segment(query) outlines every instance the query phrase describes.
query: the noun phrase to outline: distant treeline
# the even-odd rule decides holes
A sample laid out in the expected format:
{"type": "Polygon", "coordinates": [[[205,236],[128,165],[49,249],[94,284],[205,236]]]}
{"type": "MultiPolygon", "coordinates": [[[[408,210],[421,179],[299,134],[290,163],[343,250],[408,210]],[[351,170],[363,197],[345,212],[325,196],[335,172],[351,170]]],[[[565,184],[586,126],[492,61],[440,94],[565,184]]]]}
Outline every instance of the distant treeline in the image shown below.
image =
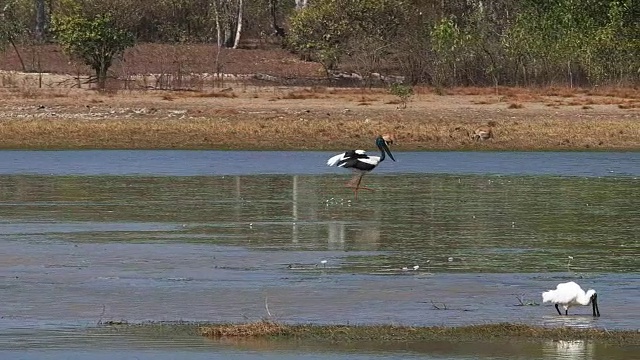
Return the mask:
{"type": "Polygon", "coordinates": [[[305,58],[320,62],[328,70],[353,70],[364,76],[376,72],[404,75],[408,82],[442,86],[493,86],[497,85],[528,86],[558,84],[577,86],[640,84],[640,0],[312,0],[34,0],[0,0],[0,39],[3,45],[13,42],[53,42],[56,36],[49,31],[51,18],[76,10],[88,17],[109,13],[119,26],[133,33],[139,42],[206,42],[230,47],[238,46],[238,39],[260,39],[278,43],[305,58]]]}

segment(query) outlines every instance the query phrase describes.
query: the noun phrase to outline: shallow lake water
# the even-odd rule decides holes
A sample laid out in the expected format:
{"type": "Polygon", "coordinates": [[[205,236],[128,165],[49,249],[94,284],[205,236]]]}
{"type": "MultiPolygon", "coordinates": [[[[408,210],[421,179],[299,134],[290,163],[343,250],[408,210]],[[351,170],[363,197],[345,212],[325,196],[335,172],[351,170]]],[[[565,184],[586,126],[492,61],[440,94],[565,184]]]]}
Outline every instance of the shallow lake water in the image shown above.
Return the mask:
{"type": "Polygon", "coordinates": [[[0,358],[208,358],[369,358],[559,358],[626,359],[632,349],[606,347],[592,342],[540,343],[517,346],[481,344],[406,344],[404,349],[322,347],[309,344],[222,343],[200,338],[158,339],[99,335],[91,331],[99,320],[242,322],[267,317],[289,323],[453,325],[517,322],[541,325],[631,329],[640,329],[640,239],[640,153],[565,153],[397,152],[397,162],[387,161],[362,181],[376,192],[361,191],[357,201],[344,184],[351,176],[347,170],[324,167],[327,152],[123,151],[0,151],[0,291],[0,358]],[[559,317],[552,305],[542,304],[540,293],[570,279],[598,291],[601,317],[592,319],[590,307],[571,308],[569,317],[559,317]]]}

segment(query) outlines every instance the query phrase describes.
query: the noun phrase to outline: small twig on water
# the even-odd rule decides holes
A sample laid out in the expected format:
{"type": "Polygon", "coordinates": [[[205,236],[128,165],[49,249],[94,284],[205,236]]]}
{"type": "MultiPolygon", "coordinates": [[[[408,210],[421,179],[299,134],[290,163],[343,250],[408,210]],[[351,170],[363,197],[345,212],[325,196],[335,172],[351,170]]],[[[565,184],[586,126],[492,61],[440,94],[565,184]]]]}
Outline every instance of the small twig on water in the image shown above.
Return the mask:
{"type": "Polygon", "coordinates": [[[519,304],[514,305],[516,306],[538,306],[539,304],[534,301],[526,301],[525,294],[521,294],[519,295],[515,295],[516,299],[518,300],[519,304]]]}
{"type": "Polygon", "coordinates": [[[267,313],[269,317],[273,317],[272,316],[269,310],[268,303],[268,296],[265,296],[265,308],[267,313]]]}
{"type": "Polygon", "coordinates": [[[102,312],[101,313],[99,319],[97,323],[98,327],[100,325],[102,325],[102,320],[106,310],[106,306],[103,304],[102,312]]]}
{"type": "Polygon", "coordinates": [[[441,307],[437,305],[432,301],[434,300],[430,300],[432,305],[434,309],[439,310],[447,310],[447,307],[445,303],[443,303],[442,302],[441,307]]]}

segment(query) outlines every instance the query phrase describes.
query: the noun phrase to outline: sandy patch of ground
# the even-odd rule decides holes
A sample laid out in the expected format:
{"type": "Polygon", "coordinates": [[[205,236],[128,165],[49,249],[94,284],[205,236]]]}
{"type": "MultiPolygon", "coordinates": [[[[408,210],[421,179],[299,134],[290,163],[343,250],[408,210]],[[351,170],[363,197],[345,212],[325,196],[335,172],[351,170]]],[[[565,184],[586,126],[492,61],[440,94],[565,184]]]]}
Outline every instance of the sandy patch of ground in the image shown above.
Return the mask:
{"type": "Polygon", "coordinates": [[[616,95],[577,93],[570,95],[533,94],[523,90],[501,89],[498,94],[479,90],[472,94],[439,95],[428,89],[419,89],[404,110],[400,108],[397,98],[383,89],[353,89],[318,87],[253,86],[241,81],[205,91],[122,91],[106,94],[84,89],[18,87],[4,88],[0,105],[0,148],[164,148],[335,149],[359,147],[370,148],[374,138],[378,133],[393,132],[399,139],[398,149],[510,149],[533,150],[566,149],[640,149],[640,116],[638,92],[616,95]],[[495,135],[494,139],[474,143],[468,135],[480,125],[491,125],[495,135]]]}

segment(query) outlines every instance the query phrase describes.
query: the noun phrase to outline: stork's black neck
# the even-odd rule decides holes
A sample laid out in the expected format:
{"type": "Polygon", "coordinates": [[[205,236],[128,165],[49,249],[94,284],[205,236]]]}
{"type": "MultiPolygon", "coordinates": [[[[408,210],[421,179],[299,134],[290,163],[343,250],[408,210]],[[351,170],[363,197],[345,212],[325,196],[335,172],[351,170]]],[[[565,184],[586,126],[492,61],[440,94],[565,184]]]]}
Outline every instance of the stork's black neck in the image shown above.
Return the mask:
{"type": "Polygon", "coordinates": [[[384,149],[381,143],[380,144],[381,139],[378,139],[376,143],[380,151],[381,151],[380,162],[384,161],[386,156],[384,149]]]}

